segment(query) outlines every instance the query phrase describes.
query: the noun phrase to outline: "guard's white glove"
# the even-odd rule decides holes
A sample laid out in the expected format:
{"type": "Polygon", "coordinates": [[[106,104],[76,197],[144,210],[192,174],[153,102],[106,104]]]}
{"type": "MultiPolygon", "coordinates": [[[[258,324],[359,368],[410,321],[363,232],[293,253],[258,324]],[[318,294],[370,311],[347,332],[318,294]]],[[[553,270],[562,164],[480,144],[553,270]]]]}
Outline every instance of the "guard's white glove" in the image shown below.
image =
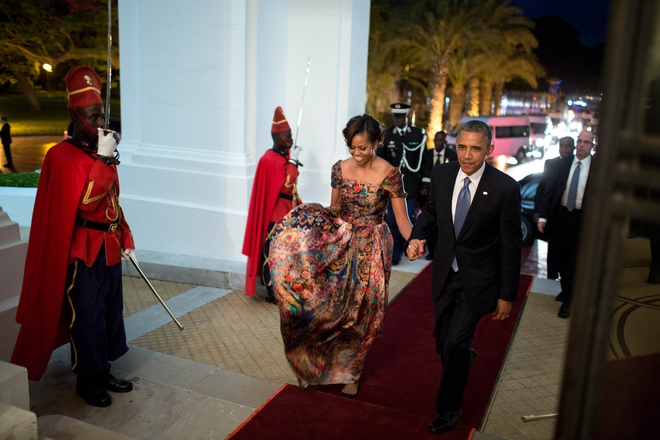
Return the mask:
{"type": "Polygon", "coordinates": [[[121,253],[123,258],[124,258],[130,261],[130,257],[132,256],[137,262],[137,259],[135,255],[135,250],[132,248],[128,248],[130,249],[123,249],[121,253]]]}
{"type": "Polygon", "coordinates": [[[117,143],[113,133],[111,132],[106,135],[103,129],[98,128],[98,143],[97,154],[103,156],[112,157],[117,147],[117,143]]]}
{"type": "Polygon", "coordinates": [[[298,157],[301,151],[302,151],[302,147],[298,146],[299,145],[294,145],[290,150],[290,160],[292,160],[296,162],[298,161],[298,157]]]}

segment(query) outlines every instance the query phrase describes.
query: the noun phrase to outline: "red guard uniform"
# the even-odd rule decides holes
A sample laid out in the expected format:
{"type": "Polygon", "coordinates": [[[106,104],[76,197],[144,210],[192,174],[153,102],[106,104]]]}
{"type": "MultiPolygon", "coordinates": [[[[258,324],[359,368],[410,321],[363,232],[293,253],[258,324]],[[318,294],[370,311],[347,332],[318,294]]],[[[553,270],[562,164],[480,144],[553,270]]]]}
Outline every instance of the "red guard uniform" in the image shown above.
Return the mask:
{"type": "MultiPolygon", "coordinates": [[[[248,259],[246,271],[245,292],[246,296],[254,296],[257,278],[264,274],[267,258],[264,254],[264,247],[269,229],[269,225],[276,223],[280,220],[294,207],[302,203],[297,195],[296,184],[299,173],[297,166],[289,162],[289,154],[278,150],[276,146],[264,153],[257,166],[252,190],[242,252],[248,259]]],[[[281,108],[277,107],[272,127],[271,133],[279,133],[291,130],[281,108]]]]}
{"type": "Polygon", "coordinates": [[[102,359],[76,359],[87,355],[86,342],[77,342],[76,332],[81,325],[98,320],[98,311],[89,313],[73,295],[77,292],[86,299],[98,297],[101,289],[93,290],[80,277],[86,267],[102,265],[112,269],[111,288],[121,302],[121,249],[134,249],[133,237],[119,205],[119,186],[116,166],[97,161],[95,152],[84,149],[82,143],[75,139],[60,143],[49,150],[44,160],[37,190],[30,233],[22,291],[17,312],[17,321],[22,327],[10,362],[27,367],[29,380],[39,380],[43,375],[53,350],[69,341],[70,331],[72,346],[72,365],[76,373],[92,375],[102,371],[89,371],[89,364],[100,364],[102,369],[109,368],[108,360],[114,360],[127,350],[120,305],[109,306],[102,318],[120,322],[120,328],[108,328],[108,332],[117,331],[115,335],[93,335],[91,339],[106,339],[102,344],[107,347],[107,352],[100,355],[102,359]],[[74,311],[73,317],[64,315],[67,308],[74,311]]]}

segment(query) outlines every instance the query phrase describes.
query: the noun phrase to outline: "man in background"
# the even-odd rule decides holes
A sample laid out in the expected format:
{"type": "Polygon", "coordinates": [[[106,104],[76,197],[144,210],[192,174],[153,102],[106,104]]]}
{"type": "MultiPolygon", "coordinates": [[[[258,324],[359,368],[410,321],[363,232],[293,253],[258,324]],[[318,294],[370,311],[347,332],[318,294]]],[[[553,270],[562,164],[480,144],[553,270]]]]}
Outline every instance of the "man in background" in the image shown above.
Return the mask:
{"type": "Polygon", "coordinates": [[[12,168],[13,164],[10,146],[12,142],[11,133],[11,128],[6,116],[1,116],[0,120],[2,124],[2,128],[0,130],[0,138],[3,146],[4,152],[6,159],[5,167],[12,168]]]}
{"type": "Polygon", "coordinates": [[[268,256],[271,233],[275,225],[294,207],[301,203],[297,193],[296,183],[299,174],[298,167],[303,165],[297,159],[302,148],[293,145],[291,129],[281,107],[275,109],[271,130],[273,147],[265,152],[258,163],[253,184],[242,251],[248,258],[246,270],[245,291],[246,296],[254,296],[257,278],[261,277],[261,281],[267,290],[265,301],[276,304],[271,283],[268,256]]]}
{"type": "MultiPolygon", "coordinates": [[[[427,138],[424,129],[408,126],[408,116],[410,105],[402,103],[390,104],[393,118],[394,126],[387,129],[384,134],[383,146],[378,148],[377,155],[385,159],[392,165],[400,169],[403,176],[404,188],[407,195],[406,202],[409,219],[414,225],[416,216],[415,209],[415,202],[423,195],[428,195],[428,186],[425,190],[422,183],[425,176],[430,182],[430,169],[425,169],[422,165],[427,138]]],[[[406,242],[398,229],[393,211],[389,203],[387,223],[393,236],[394,242],[392,260],[392,265],[398,265],[405,250],[406,242]]]]}
{"type": "Polygon", "coordinates": [[[579,245],[581,234],[582,211],[586,201],[584,197],[592,161],[591,152],[595,144],[595,136],[592,132],[584,130],[578,136],[575,157],[560,158],[551,179],[549,179],[543,193],[537,226],[541,233],[547,233],[549,237],[557,246],[557,260],[561,286],[564,297],[558,314],[559,318],[568,318],[571,313],[571,305],[573,297],[573,286],[579,245]]]}
{"type": "MultiPolygon", "coordinates": [[[[559,157],[545,161],[544,170],[538,185],[534,202],[534,220],[538,223],[539,214],[541,203],[547,182],[553,179],[555,169],[561,158],[573,157],[573,153],[575,148],[573,137],[567,136],[559,139],[559,157]]],[[[548,243],[547,256],[547,279],[551,279],[555,280],[559,277],[558,270],[557,256],[556,246],[550,237],[546,237],[548,243]]],[[[562,290],[555,298],[555,300],[563,302],[566,298],[562,290]]]]}

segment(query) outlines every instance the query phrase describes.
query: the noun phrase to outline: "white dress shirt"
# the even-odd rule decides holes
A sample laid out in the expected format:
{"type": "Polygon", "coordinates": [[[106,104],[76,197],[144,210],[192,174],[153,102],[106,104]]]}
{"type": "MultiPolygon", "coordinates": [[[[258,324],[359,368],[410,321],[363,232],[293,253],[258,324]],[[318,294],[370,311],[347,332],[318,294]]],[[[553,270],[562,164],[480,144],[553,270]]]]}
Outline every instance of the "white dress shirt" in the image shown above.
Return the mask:
{"type": "Polygon", "coordinates": [[[467,176],[461,169],[459,169],[454,186],[453,194],[452,199],[452,220],[455,216],[456,207],[459,194],[464,185],[464,178],[469,177],[470,179],[470,183],[468,187],[470,191],[470,197],[471,195],[470,205],[474,199],[475,194],[481,178],[483,175],[486,166],[484,161],[482,167],[470,176],[467,176]]]}
{"type": "Polygon", "coordinates": [[[582,163],[578,183],[576,203],[575,209],[582,209],[582,203],[589,172],[591,160],[591,156],[588,156],[581,160],[576,157],[574,157],[570,172],[567,181],[565,189],[562,195],[561,201],[560,203],[565,207],[567,206],[568,196],[571,181],[578,162],[578,161],[582,163]]]}

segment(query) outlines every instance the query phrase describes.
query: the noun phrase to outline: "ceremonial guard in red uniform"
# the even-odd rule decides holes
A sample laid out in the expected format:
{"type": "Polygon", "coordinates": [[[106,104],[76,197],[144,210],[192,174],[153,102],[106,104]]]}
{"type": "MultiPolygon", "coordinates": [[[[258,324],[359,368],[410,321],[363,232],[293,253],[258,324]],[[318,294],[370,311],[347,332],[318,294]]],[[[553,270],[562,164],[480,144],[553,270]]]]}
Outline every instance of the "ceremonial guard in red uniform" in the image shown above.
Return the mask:
{"type": "Polygon", "coordinates": [[[290,127],[281,107],[278,106],[275,111],[271,131],[274,144],[272,148],[266,151],[259,161],[254,179],[242,252],[248,259],[246,271],[245,292],[246,296],[254,296],[256,281],[259,276],[267,289],[266,301],[275,304],[275,298],[272,291],[268,259],[270,236],[275,224],[281,220],[291,209],[302,203],[297,195],[296,182],[299,174],[298,167],[303,165],[297,159],[302,148],[293,145],[290,127]]]}
{"type": "Polygon", "coordinates": [[[131,382],[115,378],[110,372],[110,363],[128,351],[122,314],[123,306],[121,258],[134,254],[133,238],[119,203],[119,185],[117,173],[116,142],[115,133],[104,133],[105,113],[100,93],[102,80],[90,67],[79,66],[70,70],[66,77],[69,113],[75,128],[75,136],[51,148],[44,159],[33,212],[22,291],[17,312],[17,323],[22,324],[11,362],[27,367],[30,380],[39,380],[43,375],[53,350],[67,342],[71,344],[72,369],[77,375],[76,392],[89,404],[102,407],[111,405],[111,398],[107,391],[127,392],[133,389],[131,382]]]}

